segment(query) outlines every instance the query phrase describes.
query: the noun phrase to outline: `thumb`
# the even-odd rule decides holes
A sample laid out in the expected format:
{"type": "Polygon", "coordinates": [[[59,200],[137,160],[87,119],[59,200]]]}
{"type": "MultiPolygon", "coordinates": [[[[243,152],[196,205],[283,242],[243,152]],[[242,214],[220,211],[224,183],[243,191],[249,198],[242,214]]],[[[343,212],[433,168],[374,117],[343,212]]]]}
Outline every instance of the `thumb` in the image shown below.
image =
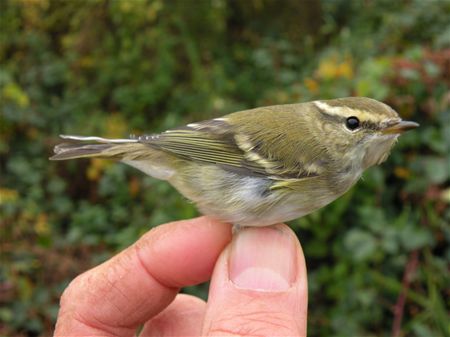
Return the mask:
{"type": "Polygon", "coordinates": [[[240,231],[235,235],[231,244],[223,251],[216,264],[213,274],[203,328],[203,335],[212,336],[251,336],[255,335],[278,336],[306,336],[307,308],[307,279],[305,261],[301,247],[295,235],[290,228],[285,225],[282,224],[263,228],[246,228],[240,231]]]}

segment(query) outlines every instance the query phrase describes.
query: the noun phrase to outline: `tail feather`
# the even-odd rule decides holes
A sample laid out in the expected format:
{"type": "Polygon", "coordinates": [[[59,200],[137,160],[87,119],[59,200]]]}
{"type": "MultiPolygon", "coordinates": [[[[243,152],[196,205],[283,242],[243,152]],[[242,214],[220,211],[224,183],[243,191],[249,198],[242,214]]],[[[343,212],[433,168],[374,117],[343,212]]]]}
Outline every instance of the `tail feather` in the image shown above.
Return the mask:
{"type": "Polygon", "coordinates": [[[55,146],[54,151],[55,155],[49,158],[52,160],[65,160],[79,158],[87,158],[96,157],[100,158],[123,159],[128,154],[132,155],[136,151],[142,154],[142,144],[135,144],[139,141],[136,139],[109,139],[97,137],[86,137],[76,136],[60,135],[61,138],[72,141],[71,143],[63,143],[55,146]]]}
{"type": "Polygon", "coordinates": [[[55,146],[54,151],[55,155],[50,158],[50,160],[63,160],[81,158],[106,158],[119,160],[129,165],[138,169],[147,174],[159,179],[167,180],[175,174],[171,165],[167,160],[167,155],[162,152],[155,149],[147,143],[142,143],[138,138],[122,139],[108,139],[96,137],[67,136],[63,135],[61,138],[71,141],[70,143],[63,143],[55,146]]]}
{"type": "Polygon", "coordinates": [[[70,144],[64,143],[56,146],[55,145],[54,152],[56,154],[49,158],[52,160],[65,160],[78,158],[101,157],[102,152],[110,148],[115,145],[105,144],[91,144],[87,145],[75,144],[70,144]]]}
{"type": "Polygon", "coordinates": [[[138,138],[122,139],[111,139],[93,136],[86,136],[66,135],[60,135],[60,138],[69,140],[74,141],[82,142],[83,141],[94,141],[100,143],[115,143],[119,144],[130,143],[134,143],[138,142],[138,138]]]}

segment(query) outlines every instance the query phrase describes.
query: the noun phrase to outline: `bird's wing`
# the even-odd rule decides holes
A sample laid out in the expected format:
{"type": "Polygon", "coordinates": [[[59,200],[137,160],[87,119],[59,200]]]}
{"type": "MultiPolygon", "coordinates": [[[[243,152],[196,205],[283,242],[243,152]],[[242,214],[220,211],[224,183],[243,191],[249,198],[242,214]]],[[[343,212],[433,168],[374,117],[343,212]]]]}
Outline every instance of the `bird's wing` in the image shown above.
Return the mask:
{"type": "Polygon", "coordinates": [[[261,151],[262,147],[258,146],[258,143],[253,144],[249,136],[239,132],[225,119],[220,118],[202,122],[189,124],[184,127],[169,130],[160,134],[144,136],[139,136],[138,141],[181,158],[194,161],[220,165],[225,169],[240,174],[258,176],[266,176],[276,180],[283,179],[297,179],[316,176],[315,172],[311,172],[300,166],[286,167],[281,160],[274,159],[265,151],[261,151]]]}

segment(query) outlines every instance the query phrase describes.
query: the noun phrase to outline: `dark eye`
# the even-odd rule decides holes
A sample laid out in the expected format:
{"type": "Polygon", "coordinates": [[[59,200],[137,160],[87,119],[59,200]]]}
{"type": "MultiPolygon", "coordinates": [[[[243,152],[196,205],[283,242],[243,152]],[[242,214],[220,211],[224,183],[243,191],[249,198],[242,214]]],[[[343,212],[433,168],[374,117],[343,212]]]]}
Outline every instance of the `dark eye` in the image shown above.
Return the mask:
{"type": "Polygon", "coordinates": [[[353,116],[346,118],[346,126],[349,130],[353,130],[357,129],[360,125],[360,122],[358,118],[353,116]]]}

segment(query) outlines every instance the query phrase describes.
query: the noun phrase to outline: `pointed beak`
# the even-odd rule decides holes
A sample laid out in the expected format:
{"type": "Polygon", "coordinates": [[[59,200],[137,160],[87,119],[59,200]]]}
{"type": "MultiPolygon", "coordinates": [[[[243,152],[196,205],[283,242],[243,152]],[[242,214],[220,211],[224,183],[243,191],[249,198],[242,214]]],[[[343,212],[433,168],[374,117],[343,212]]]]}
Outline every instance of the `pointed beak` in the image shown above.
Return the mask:
{"type": "Polygon", "coordinates": [[[409,121],[401,121],[393,125],[389,126],[380,131],[384,134],[400,134],[406,131],[419,127],[419,124],[415,122],[409,121]]]}

